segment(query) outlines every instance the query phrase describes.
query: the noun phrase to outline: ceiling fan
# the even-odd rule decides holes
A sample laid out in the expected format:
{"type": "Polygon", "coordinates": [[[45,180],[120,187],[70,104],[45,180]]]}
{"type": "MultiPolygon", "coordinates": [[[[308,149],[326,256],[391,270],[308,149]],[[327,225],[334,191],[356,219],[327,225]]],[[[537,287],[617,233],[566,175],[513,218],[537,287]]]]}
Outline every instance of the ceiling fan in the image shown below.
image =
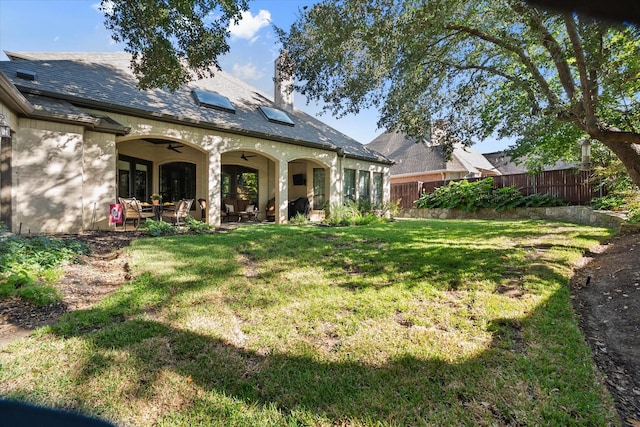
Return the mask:
{"type": "Polygon", "coordinates": [[[168,144],[167,149],[174,151],[178,153],[180,153],[182,152],[177,149],[183,147],[183,145],[178,145],[168,144]]]}
{"type": "Polygon", "coordinates": [[[242,159],[246,161],[249,161],[249,158],[254,157],[258,157],[255,155],[248,155],[250,156],[245,155],[244,151],[240,157],[242,159]]]}

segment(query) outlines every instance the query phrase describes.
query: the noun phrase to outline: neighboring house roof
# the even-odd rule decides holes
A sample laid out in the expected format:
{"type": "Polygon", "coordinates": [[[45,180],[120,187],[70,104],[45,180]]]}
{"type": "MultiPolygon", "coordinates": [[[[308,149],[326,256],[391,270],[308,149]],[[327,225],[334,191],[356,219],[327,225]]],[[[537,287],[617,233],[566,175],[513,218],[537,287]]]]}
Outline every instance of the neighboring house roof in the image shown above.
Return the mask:
{"type": "MultiPolygon", "coordinates": [[[[518,160],[518,163],[513,162],[510,157],[503,151],[499,151],[500,152],[485,153],[484,156],[494,167],[500,171],[502,175],[508,175],[525,173],[529,172],[525,164],[525,159],[518,160]]],[[[577,167],[577,164],[564,161],[559,161],[552,165],[544,166],[542,171],[548,171],[570,169],[577,167]]]]}
{"type": "MultiPolygon", "coordinates": [[[[254,136],[283,142],[332,150],[350,157],[390,164],[388,159],[300,110],[287,111],[295,126],[290,126],[268,121],[260,110],[260,106],[277,108],[270,97],[236,78],[222,71],[216,71],[214,78],[198,80],[184,86],[175,92],[160,89],[140,90],[136,87],[137,82],[129,67],[130,55],[123,53],[28,53],[4,52],[12,61],[0,61],[0,70],[34,107],[34,115],[59,120],[98,120],[99,124],[109,126],[108,118],[97,119],[84,110],[85,108],[125,114],[254,136]],[[199,89],[219,94],[228,98],[236,109],[235,113],[199,106],[192,93],[192,89],[199,89]],[[35,74],[35,79],[20,78],[26,72],[35,74]]],[[[127,131],[121,128],[120,133],[127,131]]]]}
{"type": "Polygon", "coordinates": [[[424,139],[408,138],[403,134],[395,132],[388,132],[379,136],[369,143],[367,147],[378,152],[396,163],[390,169],[391,176],[410,175],[429,173],[479,173],[483,171],[489,171],[495,174],[501,174],[480,153],[469,147],[465,147],[461,144],[455,144],[450,160],[446,158],[442,145],[438,144],[433,144],[424,139]]]}

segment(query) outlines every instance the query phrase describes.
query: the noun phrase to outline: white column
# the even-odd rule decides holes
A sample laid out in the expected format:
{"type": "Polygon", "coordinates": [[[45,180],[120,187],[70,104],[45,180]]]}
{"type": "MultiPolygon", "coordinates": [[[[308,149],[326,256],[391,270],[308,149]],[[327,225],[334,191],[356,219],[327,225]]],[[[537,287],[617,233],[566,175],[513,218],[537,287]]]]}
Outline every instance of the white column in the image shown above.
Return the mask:
{"type": "Polygon", "coordinates": [[[220,154],[217,150],[209,149],[208,170],[208,186],[207,209],[207,222],[212,225],[216,226],[220,225],[221,193],[221,158],[220,154]]]}
{"type": "Polygon", "coordinates": [[[278,173],[276,177],[276,181],[278,184],[278,190],[276,193],[276,222],[282,224],[288,221],[288,171],[288,163],[285,161],[278,161],[277,168],[278,173]]]}

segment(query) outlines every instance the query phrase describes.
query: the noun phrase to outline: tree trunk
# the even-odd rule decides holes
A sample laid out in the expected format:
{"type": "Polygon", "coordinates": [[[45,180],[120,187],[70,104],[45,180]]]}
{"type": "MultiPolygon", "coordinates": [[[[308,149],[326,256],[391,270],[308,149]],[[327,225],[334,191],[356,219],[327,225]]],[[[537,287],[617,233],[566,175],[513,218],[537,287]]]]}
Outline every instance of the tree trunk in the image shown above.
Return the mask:
{"type": "Polygon", "coordinates": [[[622,142],[618,141],[613,141],[603,137],[600,141],[606,146],[621,160],[633,182],[640,187],[640,144],[622,142]]]}

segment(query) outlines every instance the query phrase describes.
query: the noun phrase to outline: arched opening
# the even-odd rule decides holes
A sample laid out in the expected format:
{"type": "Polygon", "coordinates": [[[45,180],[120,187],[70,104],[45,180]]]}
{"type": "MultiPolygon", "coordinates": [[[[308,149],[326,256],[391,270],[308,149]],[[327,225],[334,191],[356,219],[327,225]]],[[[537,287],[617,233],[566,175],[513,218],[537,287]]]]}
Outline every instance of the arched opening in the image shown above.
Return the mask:
{"type": "Polygon", "coordinates": [[[256,203],[259,199],[259,177],[258,170],[248,167],[237,165],[222,165],[222,181],[221,194],[224,199],[229,199],[244,200],[256,203]]]}
{"type": "Polygon", "coordinates": [[[197,177],[196,164],[188,162],[171,162],[160,165],[159,170],[159,190],[164,201],[174,202],[184,199],[196,199],[196,181],[197,177]]]}

